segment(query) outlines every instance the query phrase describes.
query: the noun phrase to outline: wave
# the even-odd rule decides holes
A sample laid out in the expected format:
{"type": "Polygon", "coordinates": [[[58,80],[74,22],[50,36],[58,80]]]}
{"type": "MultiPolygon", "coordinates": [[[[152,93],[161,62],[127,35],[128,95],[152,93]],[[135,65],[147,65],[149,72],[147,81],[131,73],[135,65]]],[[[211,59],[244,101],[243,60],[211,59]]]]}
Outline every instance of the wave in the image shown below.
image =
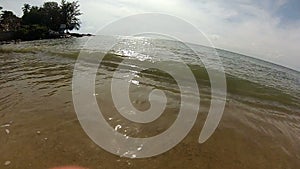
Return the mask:
{"type": "MultiPolygon", "coordinates": [[[[227,88],[229,95],[233,96],[241,101],[262,106],[267,104],[271,107],[280,107],[283,109],[289,109],[286,107],[296,108],[300,108],[299,101],[299,97],[295,92],[293,96],[279,89],[254,82],[237,77],[226,73],[227,88]]],[[[133,59],[129,59],[123,56],[111,54],[107,54],[103,60],[102,64],[110,68],[110,70],[114,71],[118,68],[132,70],[135,63],[140,61],[133,59]],[[120,66],[120,63],[125,59],[129,60],[127,65],[120,66]]],[[[187,64],[193,73],[198,83],[198,86],[201,86],[210,89],[210,80],[206,68],[201,65],[191,64],[187,64]]],[[[173,78],[167,73],[156,69],[148,69],[140,73],[140,76],[153,79],[160,82],[174,82],[173,78]]],[[[176,62],[163,62],[168,66],[172,66],[176,68],[176,62]]],[[[135,64],[134,68],[137,71],[143,69],[142,67],[137,67],[135,64]]],[[[154,62],[150,60],[151,61],[141,61],[144,62],[154,62]]]]}
{"type": "MultiPolygon", "coordinates": [[[[174,79],[167,73],[157,69],[150,69],[144,70],[143,64],[155,64],[159,62],[168,66],[173,66],[175,71],[179,62],[173,61],[160,61],[148,59],[144,60],[119,54],[112,51],[105,54],[102,52],[88,50],[70,49],[61,50],[61,49],[56,50],[40,47],[28,47],[24,48],[8,47],[0,47],[0,53],[5,54],[10,53],[29,54],[27,53],[36,54],[41,54],[68,58],[73,60],[73,61],[77,59],[79,55],[86,55],[84,61],[92,63],[99,59],[99,56],[105,56],[100,64],[110,71],[115,71],[118,69],[134,71],[140,72],[139,76],[150,79],[165,84],[160,86],[158,82],[154,86],[162,89],[171,91],[176,93],[181,92],[176,88],[172,88],[163,85],[174,83],[174,79]]],[[[274,107],[286,110],[293,108],[299,109],[300,105],[299,104],[300,94],[298,93],[291,94],[279,89],[254,82],[226,73],[228,95],[242,102],[259,106],[269,106],[270,108],[274,107]]],[[[202,92],[204,87],[207,95],[210,90],[210,80],[207,71],[203,65],[199,64],[192,64],[187,64],[194,75],[197,81],[199,88],[202,92]]],[[[154,84],[146,84],[150,86],[154,84]]],[[[184,74],[180,76],[184,77],[184,74]]]]}

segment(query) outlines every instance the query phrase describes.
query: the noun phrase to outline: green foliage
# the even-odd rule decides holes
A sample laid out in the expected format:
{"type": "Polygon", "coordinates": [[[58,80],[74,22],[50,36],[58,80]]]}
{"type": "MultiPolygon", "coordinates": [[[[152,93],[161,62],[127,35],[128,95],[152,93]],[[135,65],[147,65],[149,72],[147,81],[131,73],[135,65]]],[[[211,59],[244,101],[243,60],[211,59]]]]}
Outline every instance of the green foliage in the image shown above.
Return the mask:
{"type": "Polygon", "coordinates": [[[12,11],[9,11],[5,10],[4,12],[3,10],[0,16],[0,25],[2,30],[5,31],[13,31],[19,28],[17,27],[20,27],[20,22],[21,22],[20,18],[19,18],[15,15],[14,15],[12,11]]]}
{"type": "Polygon", "coordinates": [[[29,13],[30,9],[31,9],[31,5],[27,4],[24,4],[24,6],[22,8],[24,15],[29,13]]]}
{"type": "Polygon", "coordinates": [[[80,5],[79,6],[78,1],[72,2],[66,2],[66,0],[62,0],[61,5],[61,18],[62,23],[66,25],[66,29],[68,30],[72,30],[74,29],[79,30],[80,26],[80,19],[79,21],[78,16],[80,16],[82,14],[79,9],[80,5]]]}
{"type": "Polygon", "coordinates": [[[32,6],[32,8],[29,4],[25,4],[22,8],[23,11],[23,15],[22,19],[24,24],[27,25],[31,25],[36,24],[45,26],[54,31],[59,31],[60,29],[60,25],[62,24],[66,25],[66,30],[71,30],[76,29],[77,31],[80,27],[80,21],[78,18],[81,14],[79,9],[80,5],[79,6],[78,1],[72,2],[68,2],[64,0],[62,0],[61,5],[60,5],[56,2],[45,2],[42,7],[32,6]]]}
{"type": "Polygon", "coordinates": [[[46,26],[36,25],[25,25],[16,31],[15,35],[15,39],[30,40],[32,40],[45,39],[49,37],[48,34],[48,28],[46,26]]]}
{"type": "MultiPolygon", "coordinates": [[[[24,15],[22,17],[23,24],[27,25],[31,25],[36,24],[42,25],[43,16],[40,8],[36,6],[32,6],[28,11],[25,11],[24,15]]],[[[24,7],[26,5],[25,3],[24,7]]],[[[24,10],[23,11],[24,13],[24,10]]]]}
{"type": "MultiPolygon", "coordinates": [[[[70,2],[65,1],[67,0],[62,0],[60,5],[56,2],[46,2],[40,7],[36,6],[32,6],[29,4],[24,4],[22,8],[23,15],[20,19],[10,11],[2,11],[0,15],[0,31],[8,31],[15,32],[15,39],[30,40],[42,39],[49,38],[56,38],[61,36],[58,32],[63,32],[74,29],[78,30],[80,27],[80,21],[78,17],[82,14],[80,11],[78,1],[70,2]],[[66,26],[60,26],[64,24],[66,26]]],[[[0,5],[0,11],[2,8],[0,5]]]]}
{"type": "Polygon", "coordinates": [[[61,17],[60,12],[61,10],[57,2],[45,2],[42,8],[41,9],[42,19],[43,17],[42,25],[44,25],[51,29],[51,30],[58,31],[61,23],[61,17]]]}

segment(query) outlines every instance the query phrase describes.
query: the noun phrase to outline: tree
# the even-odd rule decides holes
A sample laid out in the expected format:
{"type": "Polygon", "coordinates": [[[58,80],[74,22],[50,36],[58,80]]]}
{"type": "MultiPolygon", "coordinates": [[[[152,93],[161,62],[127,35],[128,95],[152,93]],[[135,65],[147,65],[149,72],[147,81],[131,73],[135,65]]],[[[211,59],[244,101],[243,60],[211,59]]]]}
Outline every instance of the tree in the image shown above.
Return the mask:
{"type": "Polygon", "coordinates": [[[72,30],[74,29],[79,30],[81,22],[80,21],[78,18],[82,13],[81,13],[79,8],[80,6],[78,3],[78,1],[70,2],[65,1],[67,0],[62,0],[61,5],[61,18],[62,24],[65,24],[66,26],[65,30],[72,30]]]}
{"type": "Polygon", "coordinates": [[[60,14],[61,10],[57,2],[45,2],[43,5],[43,7],[41,9],[42,14],[43,22],[42,24],[46,26],[52,30],[57,31],[58,31],[61,23],[61,16],[60,14]]]}
{"type": "Polygon", "coordinates": [[[25,25],[29,25],[38,24],[40,25],[42,23],[43,17],[41,11],[41,9],[40,8],[36,6],[32,6],[29,10],[28,12],[24,13],[23,17],[22,15],[22,20],[25,25]]]}
{"type": "Polygon", "coordinates": [[[36,6],[32,6],[29,4],[24,4],[22,8],[23,14],[22,18],[18,18],[13,12],[9,11],[3,11],[0,5],[0,31],[6,31],[13,32],[15,38],[25,40],[30,40],[50,38],[57,38],[62,36],[57,32],[64,32],[67,30],[79,29],[81,24],[78,16],[82,15],[81,14],[79,7],[78,1],[72,2],[67,2],[66,0],[62,0],[60,5],[56,2],[46,2],[40,7],[36,6]]]}
{"type": "Polygon", "coordinates": [[[8,11],[6,10],[1,12],[3,13],[0,15],[0,19],[1,27],[3,30],[4,31],[14,31],[18,29],[20,27],[21,19],[16,16],[12,11],[8,11]]]}
{"type": "Polygon", "coordinates": [[[62,0],[61,4],[60,5],[56,2],[45,2],[42,7],[32,6],[32,8],[29,4],[25,4],[22,8],[24,15],[23,13],[22,20],[24,25],[32,25],[36,24],[38,25],[45,26],[49,29],[53,30],[54,31],[60,31],[71,30],[76,29],[77,31],[80,27],[80,21],[78,17],[82,14],[81,13],[79,9],[80,5],[79,6],[78,1],[70,2],[65,1],[67,0],[62,0]],[[60,30],[61,25],[66,25],[61,29],[60,30]]]}
{"type": "Polygon", "coordinates": [[[24,15],[28,14],[31,8],[32,7],[28,4],[24,4],[23,8],[22,6],[23,14],[24,15]]]}

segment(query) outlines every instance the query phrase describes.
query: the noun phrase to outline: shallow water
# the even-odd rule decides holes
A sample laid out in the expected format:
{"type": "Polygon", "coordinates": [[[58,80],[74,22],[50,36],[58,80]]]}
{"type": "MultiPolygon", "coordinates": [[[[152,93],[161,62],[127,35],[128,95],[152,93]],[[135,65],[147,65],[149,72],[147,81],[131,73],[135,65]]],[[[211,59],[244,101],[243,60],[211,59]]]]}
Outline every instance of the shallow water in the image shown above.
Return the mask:
{"type": "MultiPolygon", "coordinates": [[[[49,168],[54,166],[74,164],[92,168],[205,168],[297,168],[300,164],[300,110],[299,99],[300,73],[293,70],[245,56],[225,51],[218,50],[226,73],[228,92],[224,114],[218,128],[211,138],[203,144],[198,144],[198,138],[209,108],[210,94],[210,85],[207,73],[200,59],[189,49],[184,44],[172,41],[143,38],[121,38],[98,36],[100,43],[95,43],[95,48],[85,48],[86,38],[36,41],[5,45],[0,46],[0,164],[1,168],[28,168],[32,169],[49,168]],[[195,76],[199,87],[201,99],[201,106],[196,123],[191,131],[183,141],[171,150],[161,155],[145,159],[132,159],[124,158],[110,154],[99,147],[85,134],[78,121],[74,110],[72,98],[72,78],[74,65],[80,49],[91,52],[102,52],[110,48],[110,54],[107,54],[98,71],[96,83],[96,94],[98,104],[107,120],[114,129],[118,125],[123,126],[120,132],[135,137],[147,137],[156,135],[164,131],[171,126],[177,116],[180,103],[180,91],[175,80],[164,72],[156,70],[146,70],[136,74],[135,80],[131,82],[130,95],[133,105],[140,110],[145,110],[149,108],[148,96],[150,91],[154,89],[162,89],[168,97],[167,108],[161,117],[155,121],[148,124],[139,124],[128,121],[117,112],[111,99],[110,84],[116,70],[127,74],[143,69],[144,64],[166,62],[166,66],[175,66],[174,72],[180,75],[180,71],[175,70],[178,57],[188,64],[195,76]],[[105,42],[119,42],[111,49],[105,42]],[[4,166],[5,161],[11,161],[10,165],[4,166]],[[125,60],[123,65],[119,67],[120,62],[125,60]]],[[[196,52],[214,66],[214,59],[210,49],[202,46],[196,46],[196,52]]],[[[83,69],[93,62],[93,58],[87,58],[81,69],[83,69]]]]}

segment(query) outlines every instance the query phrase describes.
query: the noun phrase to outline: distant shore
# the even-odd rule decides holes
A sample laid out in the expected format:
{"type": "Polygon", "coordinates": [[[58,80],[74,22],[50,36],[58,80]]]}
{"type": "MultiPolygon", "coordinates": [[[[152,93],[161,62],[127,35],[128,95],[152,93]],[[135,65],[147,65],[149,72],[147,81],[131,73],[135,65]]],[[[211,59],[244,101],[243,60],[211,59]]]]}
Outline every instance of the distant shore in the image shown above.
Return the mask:
{"type": "Polygon", "coordinates": [[[65,38],[74,37],[93,36],[90,34],[68,33],[71,31],[74,30],[79,30],[81,25],[81,21],[78,17],[82,14],[79,8],[80,6],[78,1],[74,1],[70,2],[65,0],[62,0],[60,4],[56,2],[44,2],[42,6],[36,6],[25,3],[21,8],[23,12],[23,16],[17,16],[13,11],[4,9],[0,5],[0,44],[10,43],[12,42],[17,43],[21,41],[28,41],[46,39],[50,39],[65,38]]]}
{"type": "Polygon", "coordinates": [[[0,44],[18,43],[22,41],[31,41],[35,40],[50,39],[57,39],[70,38],[74,37],[76,38],[90,36],[94,36],[93,34],[87,33],[88,34],[80,33],[67,33],[61,34],[54,32],[48,32],[50,33],[44,36],[39,38],[35,38],[33,35],[32,38],[26,38],[18,37],[18,33],[16,32],[0,32],[0,44]]]}

